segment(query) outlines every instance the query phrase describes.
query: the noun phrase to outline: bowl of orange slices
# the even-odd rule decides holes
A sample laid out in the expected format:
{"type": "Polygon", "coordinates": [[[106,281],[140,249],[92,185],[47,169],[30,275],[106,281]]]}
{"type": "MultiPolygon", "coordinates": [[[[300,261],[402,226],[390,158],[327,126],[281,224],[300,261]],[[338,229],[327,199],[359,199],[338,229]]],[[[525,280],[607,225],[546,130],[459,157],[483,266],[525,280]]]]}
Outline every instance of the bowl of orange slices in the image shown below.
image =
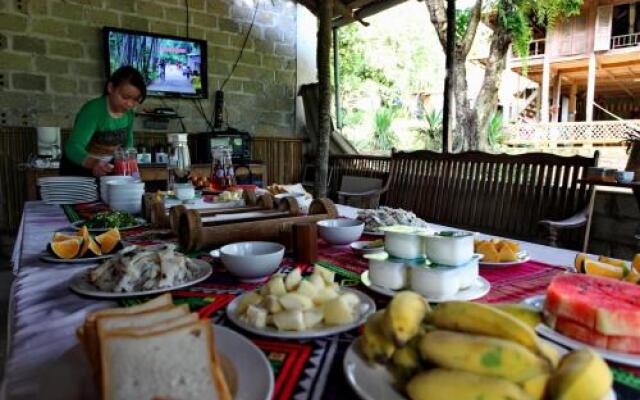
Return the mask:
{"type": "Polygon", "coordinates": [[[112,257],[115,253],[123,247],[120,234],[117,228],[111,229],[101,234],[95,236],[91,234],[86,226],[83,226],[75,232],[55,232],[45,251],[40,258],[47,262],[66,263],[70,263],[91,262],[112,257]]]}
{"type": "Polygon", "coordinates": [[[604,256],[594,256],[583,253],[578,253],[575,258],[574,262],[574,266],[577,272],[592,275],[596,275],[624,281],[636,284],[640,284],[640,253],[635,255],[633,259],[630,261],[604,256]]]}

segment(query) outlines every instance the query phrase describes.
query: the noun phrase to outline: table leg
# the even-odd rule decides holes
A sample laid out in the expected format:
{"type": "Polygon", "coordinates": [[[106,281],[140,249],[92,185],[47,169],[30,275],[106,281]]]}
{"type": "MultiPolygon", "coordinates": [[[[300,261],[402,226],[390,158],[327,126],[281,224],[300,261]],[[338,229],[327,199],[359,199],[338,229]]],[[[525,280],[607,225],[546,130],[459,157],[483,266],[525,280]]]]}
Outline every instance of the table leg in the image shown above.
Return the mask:
{"type": "Polygon", "coordinates": [[[585,229],[585,233],[582,252],[587,253],[588,251],[589,242],[591,225],[593,216],[593,212],[595,200],[596,192],[595,187],[592,186],[589,200],[587,216],[587,221],[585,229]]]}

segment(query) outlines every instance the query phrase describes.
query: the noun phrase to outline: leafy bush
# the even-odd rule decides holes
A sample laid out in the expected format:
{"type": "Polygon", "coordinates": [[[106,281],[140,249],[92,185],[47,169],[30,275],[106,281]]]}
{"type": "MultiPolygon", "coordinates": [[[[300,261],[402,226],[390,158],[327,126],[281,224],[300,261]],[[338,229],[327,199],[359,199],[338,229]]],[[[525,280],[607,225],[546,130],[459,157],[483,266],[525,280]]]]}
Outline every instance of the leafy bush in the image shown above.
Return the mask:
{"type": "Polygon", "coordinates": [[[492,149],[497,149],[502,142],[504,138],[503,127],[503,120],[501,112],[493,112],[488,122],[487,129],[487,138],[489,145],[492,149]]]}
{"type": "Polygon", "coordinates": [[[396,146],[398,139],[395,133],[391,128],[391,126],[395,118],[396,113],[394,109],[389,107],[381,107],[376,112],[374,116],[374,134],[372,140],[372,148],[379,150],[389,150],[396,146]]]}

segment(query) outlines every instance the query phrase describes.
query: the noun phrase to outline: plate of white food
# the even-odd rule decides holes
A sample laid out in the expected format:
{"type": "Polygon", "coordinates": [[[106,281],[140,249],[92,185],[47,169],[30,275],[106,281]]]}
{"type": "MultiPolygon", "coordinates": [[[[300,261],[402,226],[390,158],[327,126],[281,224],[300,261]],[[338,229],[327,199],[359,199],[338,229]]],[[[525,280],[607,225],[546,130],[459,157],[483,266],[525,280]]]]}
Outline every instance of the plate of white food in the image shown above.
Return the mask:
{"type": "Polygon", "coordinates": [[[79,294],[95,297],[106,298],[117,298],[157,294],[190,286],[207,279],[212,273],[211,265],[205,261],[189,258],[176,250],[176,245],[172,244],[151,246],[128,246],[121,250],[112,258],[107,260],[97,267],[85,270],[73,276],[70,285],[70,289],[79,294]]]}
{"type": "Polygon", "coordinates": [[[305,339],[328,336],[347,331],[357,327],[364,323],[369,315],[375,312],[376,306],[371,298],[358,290],[340,287],[334,281],[334,272],[317,265],[311,275],[303,278],[300,269],[296,268],[288,274],[274,274],[266,284],[259,289],[243,294],[232,301],[227,307],[227,315],[234,324],[247,331],[259,335],[284,339],[305,339]]]}

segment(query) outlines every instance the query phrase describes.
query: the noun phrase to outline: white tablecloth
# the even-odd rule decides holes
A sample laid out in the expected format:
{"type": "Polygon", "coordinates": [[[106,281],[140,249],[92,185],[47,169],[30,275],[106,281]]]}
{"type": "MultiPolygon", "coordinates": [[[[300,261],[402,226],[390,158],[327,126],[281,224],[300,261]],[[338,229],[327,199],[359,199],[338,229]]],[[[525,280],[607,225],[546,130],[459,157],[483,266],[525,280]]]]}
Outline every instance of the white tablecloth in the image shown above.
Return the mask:
{"type": "MultiPolygon", "coordinates": [[[[75,330],[83,321],[87,313],[96,309],[115,306],[114,302],[86,299],[74,294],[68,288],[69,279],[76,273],[94,265],[86,264],[77,266],[65,264],[51,264],[40,261],[38,257],[49,241],[54,231],[68,226],[69,222],[59,206],[47,205],[41,202],[27,202],[25,208],[13,260],[15,277],[11,295],[7,361],[2,388],[7,399],[34,399],[38,391],[37,383],[42,371],[52,365],[53,361],[76,344],[75,330]]],[[[533,259],[551,264],[564,265],[572,265],[576,252],[523,242],[520,242],[523,248],[529,252],[533,259]]],[[[355,217],[358,209],[338,205],[339,214],[346,217],[355,217]]],[[[442,229],[447,227],[432,225],[432,229],[442,229]]]]}

